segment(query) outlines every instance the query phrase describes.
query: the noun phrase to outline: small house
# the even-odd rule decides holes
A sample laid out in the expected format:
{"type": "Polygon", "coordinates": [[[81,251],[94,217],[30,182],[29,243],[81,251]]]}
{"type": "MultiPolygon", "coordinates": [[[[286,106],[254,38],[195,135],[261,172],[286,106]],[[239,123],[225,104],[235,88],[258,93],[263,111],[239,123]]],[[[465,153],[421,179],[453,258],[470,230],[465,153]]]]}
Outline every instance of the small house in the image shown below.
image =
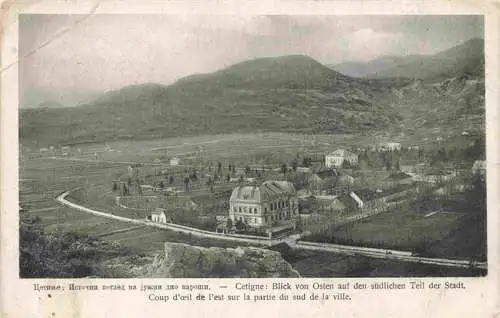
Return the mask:
{"type": "Polygon", "coordinates": [[[476,160],[473,165],[471,169],[472,173],[476,175],[486,176],[486,161],[478,160],[476,160]]]}
{"type": "Polygon", "coordinates": [[[167,218],[166,214],[165,209],[161,208],[156,208],[151,214],[151,220],[152,222],[161,223],[167,223],[167,218]]]}

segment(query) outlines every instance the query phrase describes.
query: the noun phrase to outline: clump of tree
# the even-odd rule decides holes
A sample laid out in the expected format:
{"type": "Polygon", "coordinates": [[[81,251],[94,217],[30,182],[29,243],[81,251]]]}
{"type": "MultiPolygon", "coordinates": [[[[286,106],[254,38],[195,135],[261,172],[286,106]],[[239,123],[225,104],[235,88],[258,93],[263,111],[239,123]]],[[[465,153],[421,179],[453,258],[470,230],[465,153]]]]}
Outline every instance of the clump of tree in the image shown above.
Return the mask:
{"type": "Polygon", "coordinates": [[[48,233],[43,230],[39,217],[35,217],[23,214],[20,219],[19,232],[19,272],[21,278],[77,278],[90,276],[111,277],[127,277],[128,273],[109,272],[106,268],[102,266],[102,262],[118,256],[132,256],[131,251],[116,244],[99,240],[90,236],[81,235],[71,232],[56,232],[48,233]]]}

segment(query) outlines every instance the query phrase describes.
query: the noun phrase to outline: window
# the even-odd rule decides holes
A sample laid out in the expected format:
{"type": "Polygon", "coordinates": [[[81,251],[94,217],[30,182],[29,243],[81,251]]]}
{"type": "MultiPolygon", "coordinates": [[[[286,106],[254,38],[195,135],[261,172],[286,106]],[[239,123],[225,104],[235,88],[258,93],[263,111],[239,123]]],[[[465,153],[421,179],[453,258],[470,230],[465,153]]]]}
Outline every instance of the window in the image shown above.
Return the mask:
{"type": "Polygon", "coordinates": [[[239,212],[243,212],[242,211],[241,207],[237,208],[239,209],[239,212]]]}
{"type": "Polygon", "coordinates": [[[254,213],[257,214],[258,212],[257,208],[254,208],[254,213]]]}
{"type": "Polygon", "coordinates": [[[237,208],[235,207],[233,207],[233,212],[237,212],[237,208]]]}
{"type": "Polygon", "coordinates": [[[268,212],[268,208],[266,206],[265,211],[266,214],[268,212]]]}

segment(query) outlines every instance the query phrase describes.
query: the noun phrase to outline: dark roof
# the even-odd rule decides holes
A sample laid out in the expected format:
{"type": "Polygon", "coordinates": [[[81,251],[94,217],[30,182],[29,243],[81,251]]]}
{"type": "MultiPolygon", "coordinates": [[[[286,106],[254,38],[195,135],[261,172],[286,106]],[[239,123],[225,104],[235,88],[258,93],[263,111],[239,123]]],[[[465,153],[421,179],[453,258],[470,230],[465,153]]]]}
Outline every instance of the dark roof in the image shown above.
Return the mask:
{"type": "Polygon", "coordinates": [[[410,178],[411,176],[403,172],[395,172],[397,173],[393,173],[387,177],[387,180],[396,181],[398,181],[410,178]]]}
{"type": "Polygon", "coordinates": [[[230,200],[238,200],[265,201],[277,196],[284,194],[295,195],[296,191],[292,183],[285,181],[264,181],[261,185],[247,186],[240,186],[234,189],[231,196],[230,200]]]}
{"type": "Polygon", "coordinates": [[[316,175],[322,179],[324,179],[323,180],[328,178],[335,177],[339,176],[340,174],[337,170],[333,169],[327,169],[329,170],[325,170],[317,172],[316,175]]]}

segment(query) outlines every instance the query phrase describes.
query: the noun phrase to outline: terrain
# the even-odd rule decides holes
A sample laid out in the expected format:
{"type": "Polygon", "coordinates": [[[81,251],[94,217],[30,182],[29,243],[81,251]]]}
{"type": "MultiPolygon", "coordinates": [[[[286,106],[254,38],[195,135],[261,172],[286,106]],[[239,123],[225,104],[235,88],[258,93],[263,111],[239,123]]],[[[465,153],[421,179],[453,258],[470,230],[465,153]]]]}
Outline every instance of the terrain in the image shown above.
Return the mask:
{"type": "MultiPolygon", "coordinates": [[[[128,165],[139,162],[151,169],[163,168],[175,177],[174,187],[183,189],[182,178],[190,168],[232,163],[240,168],[250,165],[270,165],[291,164],[291,159],[306,155],[322,164],[324,154],[337,148],[370,148],[378,142],[397,141],[406,146],[417,145],[428,152],[454,143],[469,145],[485,133],[484,60],[481,42],[473,41],[430,57],[413,56],[411,63],[404,58],[386,59],[384,67],[371,76],[356,78],[339,73],[306,56],[297,55],[246,61],[210,74],[194,74],[168,86],[152,83],[130,86],[106,93],[88,104],[72,108],[44,108],[20,110],[20,198],[26,214],[39,217],[40,225],[22,224],[21,231],[21,271],[23,276],[64,277],[96,276],[101,277],[155,276],[182,277],[187,275],[218,277],[218,265],[233,260],[240,265],[223,271],[239,270],[234,276],[266,276],[261,266],[256,269],[254,264],[271,259],[278,264],[289,264],[303,276],[333,276],[464,275],[458,270],[370,259],[363,257],[329,253],[280,250],[283,260],[270,251],[256,252],[243,246],[206,239],[196,239],[185,234],[124,224],[81,213],[56,204],[52,199],[63,191],[81,187],[87,189],[85,202],[90,207],[144,218],[144,210],[116,206],[111,182],[127,172],[128,165]],[[172,168],[169,161],[173,157],[180,159],[180,166],[172,168]],[[171,258],[165,257],[165,242],[169,244],[171,258]],[[174,256],[183,254],[195,255],[190,259],[174,256]]],[[[392,230],[395,222],[413,222],[417,230],[428,230],[432,224],[432,240],[445,242],[432,247],[439,256],[451,245],[456,245],[449,256],[460,256],[458,245],[474,253],[477,244],[455,240],[459,232],[478,236],[482,228],[469,232],[461,230],[472,225],[472,219],[457,215],[435,215],[421,219],[410,213],[382,214],[326,233],[335,241],[352,240],[364,243],[380,233],[400,238],[399,243],[415,238],[392,230]]],[[[200,195],[209,191],[201,174],[198,188],[193,188],[191,195],[198,204],[209,206],[216,199],[200,195]]],[[[288,267],[284,272],[268,270],[269,276],[295,273],[288,267]]],[[[392,237],[379,236],[377,244],[387,243],[392,237]]],[[[216,204],[210,213],[228,210],[216,204]]],[[[371,166],[368,175],[374,175],[376,168],[371,166]]],[[[466,162],[468,171],[473,162],[466,162]]],[[[273,178],[282,177],[278,171],[273,178]]]]}
{"type": "Polygon", "coordinates": [[[281,256],[279,252],[260,248],[240,246],[233,248],[212,247],[208,248],[181,243],[165,242],[163,253],[147,252],[124,246],[116,241],[104,240],[91,236],[84,235],[73,232],[46,232],[41,226],[39,218],[26,215],[20,218],[20,276],[26,278],[49,277],[53,278],[106,277],[143,277],[174,278],[193,277],[301,277],[281,256]]]}
{"type": "Polygon", "coordinates": [[[484,61],[481,40],[473,40],[420,61],[412,61],[378,72],[374,78],[357,78],[346,76],[323,65],[308,56],[298,55],[257,59],[243,62],[210,74],[197,74],[181,79],[169,86],[152,83],[130,86],[106,93],[88,104],[71,108],[23,109],[20,114],[20,140],[24,146],[40,147],[126,139],[146,139],[240,132],[288,132],[312,134],[329,134],[350,133],[366,135],[382,131],[396,136],[405,130],[439,128],[457,133],[465,123],[475,127],[484,120],[484,61]]]}
{"type": "Polygon", "coordinates": [[[71,144],[92,141],[139,138],[145,139],[187,135],[196,135],[235,132],[273,131],[318,133],[322,132],[335,133],[366,130],[375,127],[386,127],[399,120],[393,111],[374,102],[387,90],[387,81],[368,84],[337,73],[306,56],[287,56],[269,59],[260,59],[244,62],[212,74],[194,75],[167,86],[152,83],[126,87],[116,91],[108,92],[90,104],[70,109],[30,109],[21,111],[20,137],[23,144],[42,147],[54,144],[71,144]]]}
{"type": "Polygon", "coordinates": [[[335,65],[329,65],[330,68],[347,76],[372,78],[431,79],[444,79],[450,77],[459,76],[465,74],[471,76],[476,76],[480,77],[484,76],[484,40],[475,38],[467,41],[460,45],[432,55],[383,56],[368,62],[346,62],[335,65]]]}

